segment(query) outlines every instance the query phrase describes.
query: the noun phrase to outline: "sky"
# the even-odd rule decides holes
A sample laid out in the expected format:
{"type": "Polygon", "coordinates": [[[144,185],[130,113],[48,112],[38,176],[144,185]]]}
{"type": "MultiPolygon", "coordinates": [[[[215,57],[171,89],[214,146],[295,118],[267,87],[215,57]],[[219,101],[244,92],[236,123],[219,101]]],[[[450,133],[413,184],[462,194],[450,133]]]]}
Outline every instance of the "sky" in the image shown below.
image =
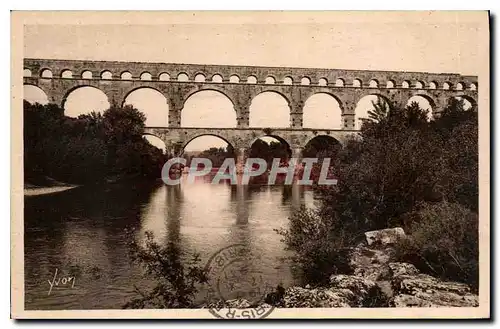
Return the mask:
{"type": "MultiPolygon", "coordinates": [[[[346,69],[421,71],[432,72],[449,72],[476,75],[481,51],[478,47],[478,33],[480,29],[475,15],[466,13],[366,13],[339,13],[317,12],[306,15],[294,13],[256,14],[227,12],[223,14],[192,14],[155,16],[139,20],[129,19],[130,25],[113,23],[124,21],[125,15],[110,18],[106,24],[77,24],[66,18],[58,20],[56,24],[24,25],[24,57],[37,58],[74,59],[214,64],[307,67],[346,69]]],[[[230,127],[235,125],[235,117],[232,105],[222,94],[207,91],[186,102],[182,115],[182,124],[186,126],[211,125],[217,127],[230,127]]],[[[287,104],[277,94],[260,94],[252,103],[250,121],[254,126],[287,126],[289,121],[287,104]],[[273,109],[273,117],[269,116],[269,108],[273,109]]],[[[168,106],[163,96],[150,90],[138,90],[125,101],[146,112],[148,125],[168,125],[168,106]]],[[[311,99],[303,121],[312,127],[334,128],[340,124],[338,104],[329,97],[311,99]]],[[[106,96],[81,88],[70,95],[65,107],[65,114],[73,116],[93,110],[104,110],[108,105],[106,96]]],[[[187,150],[204,149],[216,141],[208,137],[191,142],[187,150]]],[[[27,98],[44,97],[31,90],[26,92],[27,98]]],[[[372,100],[365,100],[359,107],[365,108],[372,100]]],[[[214,146],[224,145],[219,141],[214,146]]]]}

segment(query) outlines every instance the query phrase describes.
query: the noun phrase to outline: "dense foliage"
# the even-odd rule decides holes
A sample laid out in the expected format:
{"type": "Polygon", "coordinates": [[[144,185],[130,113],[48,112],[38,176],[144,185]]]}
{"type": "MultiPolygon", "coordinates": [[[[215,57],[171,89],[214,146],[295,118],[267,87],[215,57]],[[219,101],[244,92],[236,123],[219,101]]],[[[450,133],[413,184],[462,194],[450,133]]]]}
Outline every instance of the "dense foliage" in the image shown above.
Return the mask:
{"type": "MultiPolygon", "coordinates": [[[[401,226],[409,233],[415,230],[417,236],[422,236],[422,232],[428,231],[430,218],[439,221],[453,220],[444,218],[442,214],[435,209],[432,218],[430,209],[452,207],[453,211],[448,213],[457,222],[469,221],[476,217],[471,215],[464,219],[465,209],[472,214],[478,212],[478,130],[477,113],[474,109],[466,111],[461,101],[453,99],[437,119],[428,122],[426,111],[421,110],[416,102],[404,108],[377,104],[363,125],[360,138],[351,140],[343,149],[333,155],[335,175],[339,178],[339,184],[330,188],[319,187],[317,192],[321,197],[321,204],[316,211],[303,211],[291,216],[289,229],[280,232],[289,248],[296,251],[298,263],[313,282],[336,271],[349,271],[344,266],[340,267],[332,261],[342,257],[342,249],[354,246],[362,238],[365,231],[390,227],[401,226]],[[417,218],[423,218],[421,225],[417,218]]],[[[477,234],[462,235],[453,230],[440,229],[441,237],[450,243],[439,244],[418,254],[426,259],[419,263],[423,270],[448,277],[453,273],[450,260],[443,263],[443,248],[453,246],[451,258],[469,258],[467,273],[452,278],[474,283],[471,273],[477,273],[477,250],[469,246],[477,245],[477,234]]],[[[422,248],[426,244],[417,238],[415,244],[422,248]]],[[[477,224],[469,228],[477,228],[477,224]]]]}
{"type": "Polygon", "coordinates": [[[479,254],[478,245],[478,214],[460,204],[443,201],[435,203],[424,203],[408,216],[407,232],[411,234],[411,238],[401,239],[396,248],[398,260],[411,263],[433,275],[440,276],[454,280],[464,281],[471,284],[473,288],[478,288],[478,258],[479,254]]]}
{"type": "Polygon", "coordinates": [[[291,155],[291,151],[286,143],[283,143],[279,141],[270,141],[269,143],[261,139],[257,139],[252,145],[248,157],[253,158],[257,158],[264,159],[267,164],[267,168],[270,168],[275,157],[281,159],[281,162],[285,162],[291,155]]]}
{"type": "Polygon", "coordinates": [[[193,157],[204,158],[210,160],[213,168],[220,168],[226,158],[235,158],[235,153],[231,145],[229,143],[226,148],[222,147],[212,147],[206,150],[193,154],[193,152],[190,154],[185,154],[184,156],[187,160],[185,165],[189,166],[193,157]]]}
{"type": "MultiPolygon", "coordinates": [[[[285,162],[291,157],[291,151],[286,143],[283,143],[279,141],[273,141],[267,142],[261,139],[257,139],[252,145],[249,151],[248,157],[253,158],[259,158],[264,159],[270,168],[274,158],[280,158],[281,162],[285,162]]],[[[200,157],[210,159],[214,169],[220,167],[226,158],[234,158],[236,162],[236,153],[232,146],[229,143],[226,148],[222,147],[212,147],[206,150],[199,152],[190,152],[184,156],[187,160],[187,164],[189,167],[190,162],[193,157],[200,157]]]]}
{"type": "Polygon", "coordinates": [[[58,181],[73,183],[97,183],[105,181],[113,181],[126,178],[141,177],[156,178],[161,177],[161,169],[166,160],[162,151],[148,143],[142,136],[146,117],[135,108],[128,106],[121,108],[114,106],[107,110],[103,114],[94,112],[82,115],[77,118],[66,117],[62,108],[52,104],[47,105],[33,104],[24,102],[24,163],[25,181],[36,185],[47,176],[58,181]]]}

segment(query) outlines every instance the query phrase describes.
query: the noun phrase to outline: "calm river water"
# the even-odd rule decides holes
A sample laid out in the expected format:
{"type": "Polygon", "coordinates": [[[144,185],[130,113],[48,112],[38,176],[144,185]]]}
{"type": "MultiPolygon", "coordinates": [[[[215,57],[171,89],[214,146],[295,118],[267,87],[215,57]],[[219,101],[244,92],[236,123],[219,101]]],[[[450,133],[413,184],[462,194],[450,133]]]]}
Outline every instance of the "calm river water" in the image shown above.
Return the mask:
{"type": "MultiPolygon", "coordinates": [[[[160,243],[171,241],[177,243],[184,252],[199,252],[203,266],[211,256],[221,249],[234,244],[242,244],[252,252],[246,265],[268,285],[275,286],[280,283],[286,286],[299,282],[285,257],[289,255],[275,230],[288,227],[288,217],[294,209],[302,204],[313,206],[313,193],[297,186],[214,185],[204,181],[199,181],[193,184],[170,186],[159,184],[134,184],[82,187],[60,193],[25,198],[25,309],[96,309],[121,308],[127,301],[138,296],[134,289],[134,285],[140,288],[151,286],[141,267],[131,262],[129,256],[129,239],[143,239],[145,231],[151,231],[160,243]],[[59,284],[50,289],[56,271],[59,284]],[[73,281],[68,281],[67,277],[74,277],[73,281]]],[[[196,300],[203,301],[203,289],[196,300]]]]}

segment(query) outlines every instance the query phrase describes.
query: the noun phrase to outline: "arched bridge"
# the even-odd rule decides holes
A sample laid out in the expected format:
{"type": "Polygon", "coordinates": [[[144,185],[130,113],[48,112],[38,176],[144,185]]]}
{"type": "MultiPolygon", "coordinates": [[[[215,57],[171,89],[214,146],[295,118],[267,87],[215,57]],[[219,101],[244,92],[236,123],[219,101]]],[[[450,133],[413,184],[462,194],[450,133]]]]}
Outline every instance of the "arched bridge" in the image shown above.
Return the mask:
{"type": "Polygon", "coordinates": [[[476,76],[467,76],[449,73],[403,72],[305,68],[183,64],[133,62],[39,59],[26,58],[24,62],[24,84],[37,86],[45,92],[50,102],[63,106],[70,92],[80,87],[89,86],[97,88],[106,94],[110,102],[121,105],[129,93],[141,88],[152,88],[164,95],[169,106],[169,127],[148,127],[147,133],[160,137],[168,147],[184,145],[195,137],[208,134],[221,137],[238,149],[249,148],[248,143],[258,137],[265,135],[275,135],[287,141],[292,149],[299,149],[316,135],[329,135],[342,143],[351,135],[355,134],[355,107],[361,98],[368,95],[377,95],[391,103],[405,105],[412,96],[422,96],[432,105],[434,115],[439,114],[451,97],[464,97],[474,106],[477,102],[478,80],[476,76]],[[223,93],[232,101],[237,119],[236,128],[221,129],[181,127],[181,112],[187,99],[200,90],[213,90],[223,93]],[[267,91],[278,93],[287,100],[290,110],[290,123],[288,128],[271,128],[272,132],[266,132],[266,129],[249,127],[249,114],[251,101],[259,94],[267,91]],[[334,97],[339,103],[342,119],[341,130],[316,130],[303,128],[303,110],[306,100],[313,95],[323,92],[334,97]]]}

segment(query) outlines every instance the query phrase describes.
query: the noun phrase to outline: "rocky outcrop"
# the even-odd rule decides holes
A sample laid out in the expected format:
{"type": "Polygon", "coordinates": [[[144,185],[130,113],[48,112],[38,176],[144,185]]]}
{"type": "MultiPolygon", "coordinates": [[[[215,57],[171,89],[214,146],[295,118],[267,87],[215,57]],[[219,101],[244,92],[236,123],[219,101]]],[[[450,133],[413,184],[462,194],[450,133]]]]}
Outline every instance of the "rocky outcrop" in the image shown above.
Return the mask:
{"type": "Polygon", "coordinates": [[[366,278],[373,281],[379,281],[381,276],[385,275],[388,270],[387,264],[388,265],[393,257],[394,251],[393,247],[368,248],[363,243],[354,248],[350,251],[350,266],[353,270],[355,276],[366,278]]]}
{"type": "Polygon", "coordinates": [[[376,245],[385,245],[392,244],[396,243],[400,239],[405,237],[405,232],[400,226],[395,228],[389,228],[380,230],[365,232],[365,236],[368,246],[375,244],[376,245]]]}
{"type": "Polygon", "coordinates": [[[264,301],[272,300],[271,306],[269,303],[252,303],[245,299],[221,300],[216,301],[203,305],[202,308],[210,308],[214,309],[233,308],[244,309],[258,306],[263,307],[299,308],[303,308],[364,307],[372,307],[380,305],[382,301],[386,306],[382,293],[376,283],[370,280],[360,277],[352,275],[331,275],[328,286],[317,287],[311,288],[310,286],[302,287],[293,286],[267,295],[264,301]],[[268,298],[271,296],[275,298],[268,298]]]}
{"type": "Polygon", "coordinates": [[[308,286],[304,287],[291,287],[285,290],[282,300],[275,306],[289,308],[320,308],[343,307],[369,307],[378,306],[385,302],[382,292],[375,282],[368,279],[352,275],[331,275],[328,286],[312,288],[308,286]]]}
{"type": "MultiPolygon", "coordinates": [[[[378,242],[369,247],[365,244],[360,244],[351,251],[350,263],[355,275],[373,281],[383,294],[388,302],[387,306],[392,307],[472,307],[478,306],[478,296],[471,293],[470,287],[463,283],[444,281],[420,272],[413,264],[393,262],[394,249],[388,241],[383,239],[385,232],[380,233],[366,232],[366,237],[379,237],[378,242]]],[[[400,232],[393,236],[397,236],[400,232]]]]}
{"type": "Polygon", "coordinates": [[[413,265],[405,263],[391,263],[388,265],[391,284],[394,295],[389,302],[389,306],[396,307],[476,307],[479,305],[478,300],[478,296],[471,293],[469,286],[463,283],[443,281],[429,275],[420,273],[413,265]]]}
{"type": "Polygon", "coordinates": [[[351,292],[349,302],[352,307],[368,307],[383,306],[386,301],[383,293],[380,287],[376,283],[376,282],[365,277],[350,275],[332,275],[330,278],[331,289],[348,290],[351,292]]]}
{"type": "Polygon", "coordinates": [[[398,277],[407,276],[411,276],[419,274],[420,272],[413,264],[396,262],[394,263],[389,263],[387,267],[388,269],[388,274],[389,278],[393,279],[398,277]]]}
{"type": "Polygon", "coordinates": [[[354,276],[344,275],[337,275],[329,278],[333,288],[344,288],[352,291],[357,296],[357,300],[349,299],[350,307],[464,307],[473,307],[478,306],[478,296],[472,293],[470,287],[464,283],[444,281],[429,275],[421,273],[414,265],[407,263],[401,263],[393,262],[394,250],[392,246],[379,244],[377,248],[370,248],[365,244],[361,244],[351,250],[350,257],[350,264],[354,271],[354,276]]]}
{"type": "MultiPolygon", "coordinates": [[[[245,299],[239,298],[240,299],[224,300],[219,300],[203,305],[202,308],[220,309],[227,308],[245,309],[248,308],[255,307],[256,305],[252,303],[245,299]]],[[[272,306],[268,304],[264,303],[258,303],[258,306],[262,308],[271,308],[272,306]]]]}
{"type": "Polygon", "coordinates": [[[311,289],[299,287],[291,287],[286,290],[285,295],[282,301],[277,305],[278,307],[293,308],[321,308],[344,307],[351,307],[349,301],[355,296],[350,290],[344,289],[342,290],[325,288],[323,287],[311,289]]]}

